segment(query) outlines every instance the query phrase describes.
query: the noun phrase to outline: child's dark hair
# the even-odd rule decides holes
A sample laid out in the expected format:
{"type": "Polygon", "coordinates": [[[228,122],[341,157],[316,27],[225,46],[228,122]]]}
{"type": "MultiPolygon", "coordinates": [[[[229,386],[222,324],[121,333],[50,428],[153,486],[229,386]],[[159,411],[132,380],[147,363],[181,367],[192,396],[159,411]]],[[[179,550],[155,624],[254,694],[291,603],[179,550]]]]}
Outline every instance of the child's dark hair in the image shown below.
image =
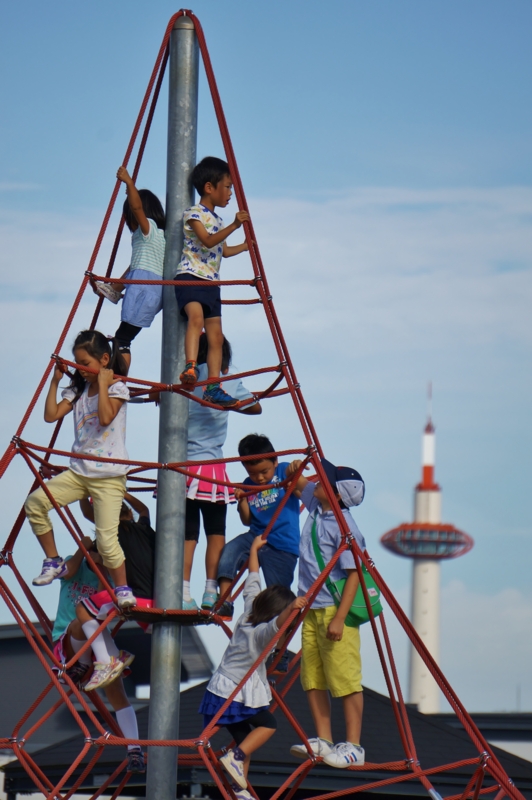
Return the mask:
{"type": "MultiPolygon", "coordinates": [[[[73,355],[77,349],[84,349],[90,356],[101,359],[106,352],[109,356],[109,361],[108,368],[113,370],[115,374],[124,376],[127,375],[127,366],[122,355],[118,350],[114,340],[109,340],[105,335],[98,331],[94,330],[86,330],[79,333],[72,348],[73,355]]],[[[76,402],[84,391],[86,381],[82,377],[77,369],[71,377],[70,388],[74,389],[76,393],[73,403],[76,402]]]]}
{"type": "Polygon", "coordinates": [[[248,621],[254,627],[261,623],[268,622],[276,617],[280,614],[296,599],[294,593],[287,587],[280,585],[273,585],[263,590],[254,598],[251,612],[248,617],[248,621]]]}
{"type": "MultiPolygon", "coordinates": [[[[249,434],[240,441],[238,447],[238,451],[240,456],[260,455],[274,452],[275,449],[271,442],[266,436],[257,434],[249,434]]],[[[265,459],[259,458],[255,460],[249,460],[244,463],[248,464],[255,464],[265,459]]],[[[275,463],[276,459],[274,456],[267,459],[275,463]]]]}
{"type": "Polygon", "coordinates": [[[202,159],[193,169],[190,179],[194,187],[201,197],[203,194],[206,183],[210,182],[215,187],[223,177],[230,174],[229,165],[224,161],[216,157],[209,156],[202,159]]]}
{"type": "MultiPolygon", "coordinates": [[[[224,371],[228,369],[232,360],[232,349],[230,344],[224,335],[223,339],[222,350],[222,359],[221,370],[224,371]]],[[[200,335],[197,362],[198,366],[207,362],[208,342],[205,331],[200,335]]]]}
{"type": "MultiPolygon", "coordinates": [[[[166,225],[165,212],[159,199],[154,193],[147,189],[139,189],[138,193],[141,199],[143,209],[147,218],[153,220],[159,229],[164,230],[166,225]]],[[[126,198],[123,207],[123,215],[127,226],[131,230],[138,224],[130,206],[128,198],[126,198]]]]}

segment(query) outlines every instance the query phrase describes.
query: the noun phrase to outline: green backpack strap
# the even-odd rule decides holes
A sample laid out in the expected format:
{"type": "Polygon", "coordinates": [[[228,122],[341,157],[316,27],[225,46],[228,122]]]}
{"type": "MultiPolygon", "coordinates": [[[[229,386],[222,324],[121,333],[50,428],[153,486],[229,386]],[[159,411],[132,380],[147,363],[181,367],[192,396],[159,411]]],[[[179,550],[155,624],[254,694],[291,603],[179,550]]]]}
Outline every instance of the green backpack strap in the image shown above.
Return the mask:
{"type": "MultiPolygon", "coordinates": [[[[316,514],[313,518],[311,533],[311,539],[316,560],[321,573],[326,567],[317,538],[316,514]]],[[[326,585],[335,604],[338,606],[339,603],[338,592],[334,584],[330,578],[330,576],[327,576],[326,581],[326,585]]]]}

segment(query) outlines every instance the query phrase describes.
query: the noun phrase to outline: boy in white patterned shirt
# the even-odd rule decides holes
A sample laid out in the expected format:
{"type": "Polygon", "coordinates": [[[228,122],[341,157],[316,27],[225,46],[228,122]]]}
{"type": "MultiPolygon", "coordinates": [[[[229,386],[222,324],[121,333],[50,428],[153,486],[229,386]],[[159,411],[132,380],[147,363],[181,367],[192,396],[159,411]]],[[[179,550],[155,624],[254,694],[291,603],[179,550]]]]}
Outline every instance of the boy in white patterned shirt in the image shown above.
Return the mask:
{"type": "Polygon", "coordinates": [[[186,366],[180,378],[184,388],[192,390],[198,379],[197,360],[200,336],[204,328],[208,342],[207,364],[209,381],[204,390],[203,399],[223,408],[235,405],[238,401],[227,394],[220,386],[223,336],[221,321],[220,285],[209,286],[207,282],[220,280],[219,270],[222,256],[227,258],[248,250],[247,242],[234,246],[228,246],[224,240],[250,218],[246,211],[238,211],[232,224],[225,227],[223,221],[215,212],[215,207],[226,207],[232,195],[232,183],[227,162],[214,157],[206,157],[196,165],[191,176],[192,183],[200,196],[199,203],[186,209],[183,216],[184,240],[182,256],[177,270],[176,281],[197,281],[197,286],[186,286],[176,285],[175,289],[179,312],[188,320],[185,342],[186,366]]]}

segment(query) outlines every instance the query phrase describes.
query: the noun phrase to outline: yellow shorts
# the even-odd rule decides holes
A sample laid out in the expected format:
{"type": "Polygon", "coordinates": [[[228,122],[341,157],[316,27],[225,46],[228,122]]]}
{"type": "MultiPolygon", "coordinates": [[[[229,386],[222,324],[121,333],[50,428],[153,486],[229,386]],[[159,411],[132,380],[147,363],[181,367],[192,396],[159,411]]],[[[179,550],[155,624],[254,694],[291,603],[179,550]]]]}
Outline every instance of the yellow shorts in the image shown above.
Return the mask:
{"type": "Polygon", "coordinates": [[[353,693],[362,691],[362,682],[360,648],[360,636],[358,628],[345,626],[341,641],[332,641],[326,638],[328,626],[336,613],[336,605],[324,608],[310,610],[304,620],[302,628],[302,644],[301,683],[304,690],[308,691],[312,689],[329,690],[333,697],[341,697],[353,693]]]}

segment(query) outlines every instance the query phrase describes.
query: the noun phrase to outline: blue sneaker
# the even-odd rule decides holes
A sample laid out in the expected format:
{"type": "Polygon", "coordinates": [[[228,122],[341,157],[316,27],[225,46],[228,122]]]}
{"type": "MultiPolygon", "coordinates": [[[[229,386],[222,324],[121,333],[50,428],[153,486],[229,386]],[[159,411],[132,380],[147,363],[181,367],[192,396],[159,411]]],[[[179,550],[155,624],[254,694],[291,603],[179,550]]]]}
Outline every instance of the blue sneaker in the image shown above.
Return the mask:
{"type": "Polygon", "coordinates": [[[211,610],[217,601],[218,599],[218,593],[214,592],[205,591],[202,598],[201,607],[204,610],[211,610]]]}
{"type": "Polygon", "coordinates": [[[239,402],[237,399],[232,397],[221,388],[220,384],[216,383],[207,385],[204,391],[202,399],[206,401],[222,407],[230,407],[235,405],[239,402]]]}
{"type": "Polygon", "coordinates": [[[194,599],[191,598],[190,600],[183,600],[182,603],[182,610],[186,610],[187,611],[191,610],[198,611],[198,607],[194,599]]]}

